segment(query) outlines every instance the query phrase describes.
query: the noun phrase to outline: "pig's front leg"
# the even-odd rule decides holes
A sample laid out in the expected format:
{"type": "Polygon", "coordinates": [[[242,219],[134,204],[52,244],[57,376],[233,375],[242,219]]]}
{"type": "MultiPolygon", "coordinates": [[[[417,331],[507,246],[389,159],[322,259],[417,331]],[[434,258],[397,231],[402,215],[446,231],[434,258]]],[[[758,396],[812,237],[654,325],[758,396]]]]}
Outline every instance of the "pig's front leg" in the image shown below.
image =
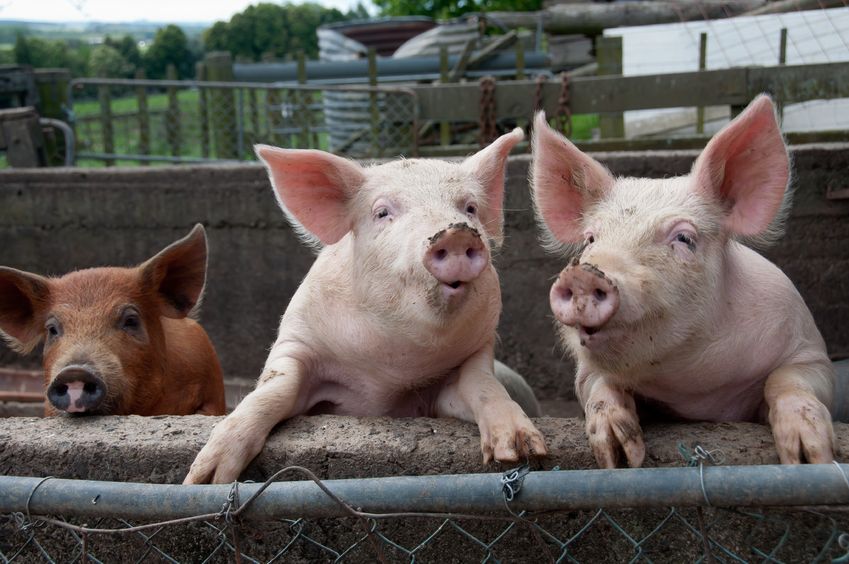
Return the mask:
{"type": "Polygon", "coordinates": [[[269,433],[277,423],[293,415],[306,378],[304,366],[293,358],[283,357],[268,363],[255,389],[240,402],[234,411],[219,423],[213,430],[209,439],[192,464],[183,484],[226,483],[236,480],[242,471],[262,449],[269,433]]]}
{"type": "Polygon", "coordinates": [[[586,431],[591,450],[600,468],[616,468],[620,457],[620,453],[624,451],[629,467],[640,467],[645,457],[645,448],[633,395],[608,381],[604,375],[596,374],[583,375],[579,374],[576,383],[577,395],[584,408],[586,421],[586,431]]]}
{"type": "Polygon", "coordinates": [[[831,416],[827,407],[832,401],[834,382],[834,375],[830,362],[805,364],[785,365],[770,373],[765,383],[764,397],[768,410],[768,417],[781,463],[786,464],[799,464],[804,459],[811,463],[829,463],[833,461],[835,440],[831,416]]]}
{"type": "Polygon", "coordinates": [[[441,417],[447,416],[478,423],[481,439],[481,447],[485,464],[493,460],[514,462],[529,456],[545,456],[547,452],[543,437],[517,403],[510,398],[503,386],[494,376],[494,343],[491,342],[467,360],[441,390],[436,401],[436,416],[441,417]]]}

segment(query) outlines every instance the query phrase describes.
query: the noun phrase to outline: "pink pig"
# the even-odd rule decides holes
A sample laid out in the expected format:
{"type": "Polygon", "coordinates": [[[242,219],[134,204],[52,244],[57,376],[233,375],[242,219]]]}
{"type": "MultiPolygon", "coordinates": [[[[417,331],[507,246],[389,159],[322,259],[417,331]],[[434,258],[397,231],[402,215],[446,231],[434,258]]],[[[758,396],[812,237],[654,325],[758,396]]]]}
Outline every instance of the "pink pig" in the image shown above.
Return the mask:
{"type": "MultiPolygon", "coordinates": [[[[368,168],[322,151],[281,149],[260,145],[255,149],[267,168],[281,208],[306,241],[324,247],[288,306],[257,386],[214,431],[194,462],[184,483],[232,482],[262,448],[271,429],[281,421],[302,413],[403,416],[450,416],[478,423],[484,460],[512,460],[546,453],[543,439],[521,407],[511,399],[495,375],[494,347],[501,302],[498,277],[490,261],[491,248],[502,242],[504,169],[508,153],[524,136],[518,128],[461,163],[426,160],[401,160],[368,168]]],[[[514,380],[508,384],[532,395],[526,383],[514,380]]]]}
{"type": "Polygon", "coordinates": [[[601,467],[615,467],[623,450],[630,467],[640,466],[646,454],[634,400],[636,396],[672,415],[689,420],[724,421],[769,421],[781,463],[827,463],[833,460],[834,440],[830,410],[834,413],[835,374],[811,314],[789,279],[774,265],[739,241],[765,242],[777,236],[786,207],[789,161],[770,98],[761,96],[710,141],[687,176],[666,179],[614,178],[605,168],[548,127],[543,114],[536,116],[532,184],[537,214],[553,245],[581,245],[576,255],[551,287],[550,300],[562,341],[577,361],[576,393],[586,413],[586,432],[597,462],[601,467]]]}

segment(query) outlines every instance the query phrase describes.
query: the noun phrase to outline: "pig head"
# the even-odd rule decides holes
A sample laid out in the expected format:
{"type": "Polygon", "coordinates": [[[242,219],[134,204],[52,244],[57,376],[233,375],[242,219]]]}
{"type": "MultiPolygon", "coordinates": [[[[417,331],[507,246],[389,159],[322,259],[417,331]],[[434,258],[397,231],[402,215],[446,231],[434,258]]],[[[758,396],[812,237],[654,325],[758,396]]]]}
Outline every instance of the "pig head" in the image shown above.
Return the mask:
{"type": "Polygon", "coordinates": [[[267,168],[279,204],[303,239],[323,248],[281,319],[279,331],[255,390],[216,429],[188,472],[187,483],[232,481],[262,448],[268,433],[281,420],[303,413],[405,416],[452,416],[478,422],[484,459],[515,460],[528,454],[545,454],[543,438],[494,376],[493,348],[501,304],[498,278],[490,257],[502,240],[504,169],[508,152],[524,136],[519,128],[461,163],[413,159],[396,161],[365,168],[356,163],[322,151],[281,149],[259,145],[256,152],[267,168]]]}
{"type": "Polygon", "coordinates": [[[223,414],[225,410],[222,375],[216,354],[204,330],[190,316],[201,298],[205,282],[207,246],[204,228],[198,224],[189,235],[136,268],[103,267],[76,271],[57,278],[49,278],[0,266],[0,333],[18,352],[27,353],[44,340],[43,361],[47,414],[82,413],[107,415],[204,414],[223,414]]]}
{"type": "Polygon", "coordinates": [[[770,421],[781,462],[826,462],[832,460],[833,436],[830,413],[835,379],[822,339],[805,304],[787,277],[775,266],[742,242],[764,243],[778,236],[786,208],[789,162],[770,98],[761,96],[711,140],[687,176],[666,179],[614,178],[603,166],[548,127],[543,115],[536,116],[532,178],[534,203],[549,246],[565,248],[573,257],[554,282],[549,297],[562,342],[577,361],[576,392],[586,412],[586,431],[598,463],[612,468],[623,450],[630,466],[640,466],[645,454],[634,398],[641,398],[676,418],[713,421],[770,421]]]}

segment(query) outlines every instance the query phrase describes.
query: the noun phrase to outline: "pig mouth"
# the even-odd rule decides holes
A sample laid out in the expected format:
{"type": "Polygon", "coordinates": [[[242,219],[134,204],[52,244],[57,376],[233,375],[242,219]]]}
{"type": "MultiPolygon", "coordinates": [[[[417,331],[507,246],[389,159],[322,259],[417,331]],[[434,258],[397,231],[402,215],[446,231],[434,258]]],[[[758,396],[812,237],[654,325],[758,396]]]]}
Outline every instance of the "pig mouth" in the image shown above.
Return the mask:
{"type": "Polygon", "coordinates": [[[581,346],[591,349],[596,348],[606,342],[609,339],[610,329],[602,331],[603,327],[595,327],[580,325],[578,325],[574,328],[577,330],[579,339],[581,346]]]}
{"type": "Polygon", "coordinates": [[[440,283],[440,288],[441,286],[443,296],[448,299],[453,299],[465,294],[469,283],[458,280],[450,283],[440,283]]]}

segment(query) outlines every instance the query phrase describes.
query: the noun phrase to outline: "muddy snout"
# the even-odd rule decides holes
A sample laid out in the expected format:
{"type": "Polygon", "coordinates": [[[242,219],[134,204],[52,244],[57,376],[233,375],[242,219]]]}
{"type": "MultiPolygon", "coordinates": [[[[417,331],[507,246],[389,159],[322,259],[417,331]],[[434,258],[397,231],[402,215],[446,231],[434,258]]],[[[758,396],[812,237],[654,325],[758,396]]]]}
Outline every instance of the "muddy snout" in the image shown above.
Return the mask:
{"type": "Polygon", "coordinates": [[[58,410],[73,413],[89,412],[98,408],[106,396],[106,385],[93,368],[85,365],[71,365],[64,368],[58,373],[49,386],[47,392],[48,401],[58,410]]]}
{"type": "Polygon", "coordinates": [[[591,334],[605,325],[615,314],[619,307],[619,291],[614,282],[595,266],[575,260],[562,271],[550,290],[550,301],[552,310],[558,321],[567,325],[580,328],[591,334]]]}
{"type": "Polygon", "coordinates": [[[429,245],[424,257],[424,266],[438,281],[454,289],[459,288],[462,284],[473,281],[482,273],[489,263],[489,251],[477,230],[465,224],[455,224],[437,233],[429,239],[429,245]]]}

